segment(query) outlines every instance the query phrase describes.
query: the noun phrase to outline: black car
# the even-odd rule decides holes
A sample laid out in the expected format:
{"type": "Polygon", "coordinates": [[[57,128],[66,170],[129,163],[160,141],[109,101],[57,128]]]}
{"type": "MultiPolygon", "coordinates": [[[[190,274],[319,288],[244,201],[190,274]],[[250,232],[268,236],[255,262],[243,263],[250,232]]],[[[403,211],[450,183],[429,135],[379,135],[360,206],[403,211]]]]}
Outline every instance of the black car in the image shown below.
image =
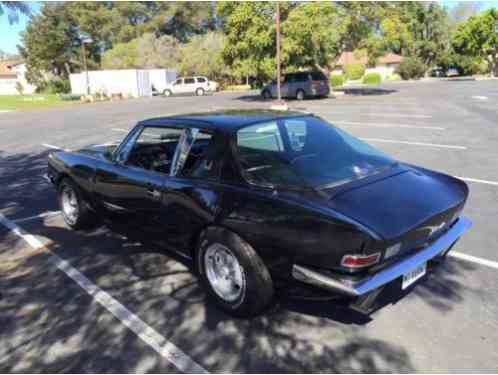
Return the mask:
{"type": "Polygon", "coordinates": [[[56,187],[65,223],[76,230],[95,225],[97,216],[121,217],[140,226],[148,238],[180,251],[191,258],[209,295],[222,308],[238,316],[252,316],[265,310],[272,302],[277,281],[287,280],[304,288],[346,297],[355,308],[368,313],[379,292],[388,285],[406,289],[425,274],[429,266],[442,259],[470,225],[470,220],[460,216],[468,195],[467,184],[453,177],[396,161],[372,147],[317,117],[302,113],[259,110],[219,112],[155,118],[139,122],[118,146],[95,147],[73,152],[52,152],[49,157],[49,177],[56,187]]]}

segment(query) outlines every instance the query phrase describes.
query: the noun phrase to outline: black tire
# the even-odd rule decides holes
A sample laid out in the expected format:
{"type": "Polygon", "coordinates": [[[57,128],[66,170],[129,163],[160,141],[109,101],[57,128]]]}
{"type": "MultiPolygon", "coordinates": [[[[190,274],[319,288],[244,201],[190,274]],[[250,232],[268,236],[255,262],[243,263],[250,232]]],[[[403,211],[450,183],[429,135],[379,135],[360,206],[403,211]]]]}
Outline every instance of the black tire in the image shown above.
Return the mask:
{"type": "Polygon", "coordinates": [[[69,178],[64,178],[59,184],[57,189],[59,206],[64,220],[67,225],[73,229],[77,230],[80,229],[86,229],[91,227],[96,224],[97,218],[95,212],[90,207],[83,197],[83,195],[79,187],[69,178]],[[78,214],[74,217],[69,216],[63,206],[63,196],[67,190],[73,191],[76,199],[77,209],[78,214]]]}
{"type": "Polygon", "coordinates": [[[260,257],[250,245],[236,234],[223,228],[215,227],[211,227],[204,230],[199,239],[195,255],[195,262],[197,271],[207,291],[209,297],[213,301],[223,310],[234,316],[242,318],[248,318],[256,316],[265,311],[271,304],[273,300],[274,292],[273,282],[266,266],[260,257]],[[220,297],[213,288],[207,276],[205,255],[207,250],[214,245],[217,246],[221,245],[230,251],[230,252],[237,260],[240,266],[242,275],[244,282],[239,296],[234,301],[228,301],[220,297]]]}
{"type": "Polygon", "coordinates": [[[263,98],[266,100],[270,100],[272,97],[271,92],[268,90],[264,90],[262,93],[263,98]]]}
{"type": "Polygon", "coordinates": [[[163,92],[163,95],[167,97],[173,96],[172,95],[172,94],[171,90],[167,89],[166,88],[163,92]]]}
{"type": "Polygon", "coordinates": [[[205,92],[206,91],[202,88],[197,88],[195,93],[196,93],[197,96],[204,96],[205,92]]]}
{"type": "Polygon", "coordinates": [[[304,100],[306,95],[305,94],[304,90],[299,89],[299,90],[296,91],[296,99],[302,101],[300,100],[304,100]]]}

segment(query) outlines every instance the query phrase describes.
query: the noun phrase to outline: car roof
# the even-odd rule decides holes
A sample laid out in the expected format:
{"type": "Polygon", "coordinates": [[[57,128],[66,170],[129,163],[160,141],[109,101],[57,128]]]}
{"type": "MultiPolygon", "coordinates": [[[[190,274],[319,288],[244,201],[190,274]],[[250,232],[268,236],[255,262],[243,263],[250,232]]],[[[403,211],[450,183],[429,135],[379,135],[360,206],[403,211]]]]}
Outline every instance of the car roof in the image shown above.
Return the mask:
{"type": "Polygon", "coordinates": [[[309,116],[307,113],[295,111],[287,111],[265,110],[233,110],[217,111],[168,116],[153,118],[145,120],[139,122],[138,125],[151,126],[164,126],[187,127],[199,127],[207,130],[220,131],[227,133],[233,133],[245,126],[279,119],[309,116]]]}

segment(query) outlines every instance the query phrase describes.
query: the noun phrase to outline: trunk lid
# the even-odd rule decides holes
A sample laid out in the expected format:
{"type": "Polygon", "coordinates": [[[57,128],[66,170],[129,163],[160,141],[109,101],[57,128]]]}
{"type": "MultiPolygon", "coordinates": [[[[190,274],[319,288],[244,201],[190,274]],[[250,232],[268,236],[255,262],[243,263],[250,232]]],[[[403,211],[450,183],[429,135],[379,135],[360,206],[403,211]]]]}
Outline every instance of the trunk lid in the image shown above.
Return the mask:
{"type": "Polygon", "coordinates": [[[433,172],[425,173],[408,167],[400,171],[354,183],[350,188],[343,188],[338,191],[334,189],[324,190],[330,196],[329,205],[339,212],[357,221],[372,230],[388,242],[403,240],[413,243],[434,236],[448,226],[456,214],[463,206],[467,197],[468,191],[464,183],[452,177],[433,172]]]}

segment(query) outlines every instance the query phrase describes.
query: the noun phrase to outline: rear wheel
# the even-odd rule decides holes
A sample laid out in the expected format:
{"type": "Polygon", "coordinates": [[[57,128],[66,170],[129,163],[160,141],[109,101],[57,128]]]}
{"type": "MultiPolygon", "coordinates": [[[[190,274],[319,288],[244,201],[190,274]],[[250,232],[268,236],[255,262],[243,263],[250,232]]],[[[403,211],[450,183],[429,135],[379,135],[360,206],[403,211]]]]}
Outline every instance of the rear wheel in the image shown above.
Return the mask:
{"type": "Polygon", "coordinates": [[[205,92],[203,88],[197,88],[196,91],[196,95],[199,96],[203,96],[205,92]]]}
{"type": "Polygon", "coordinates": [[[271,92],[268,90],[264,90],[262,94],[263,98],[266,100],[268,100],[272,98],[271,92]]]}
{"type": "Polygon", "coordinates": [[[299,100],[304,100],[305,98],[305,92],[302,90],[297,90],[296,95],[296,99],[299,100]]]}
{"type": "Polygon", "coordinates": [[[263,312],[272,302],[274,292],[272,279],[264,263],[251,246],[237,235],[222,228],[209,228],[203,232],[199,241],[196,253],[196,264],[200,277],[207,289],[209,297],[221,308],[234,316],[243,317],[253,317],[263,312]]]}
{"type": "Polygon", "coordinates": [[[89,207],[82,195],[81,191],[72,180],[66,178],[61,181],[58,187],[58,194],[59,204],[65,223],[70,227],[74,229],[80,229],[89,228],[95,221],[95,214],[89,207]]]}

